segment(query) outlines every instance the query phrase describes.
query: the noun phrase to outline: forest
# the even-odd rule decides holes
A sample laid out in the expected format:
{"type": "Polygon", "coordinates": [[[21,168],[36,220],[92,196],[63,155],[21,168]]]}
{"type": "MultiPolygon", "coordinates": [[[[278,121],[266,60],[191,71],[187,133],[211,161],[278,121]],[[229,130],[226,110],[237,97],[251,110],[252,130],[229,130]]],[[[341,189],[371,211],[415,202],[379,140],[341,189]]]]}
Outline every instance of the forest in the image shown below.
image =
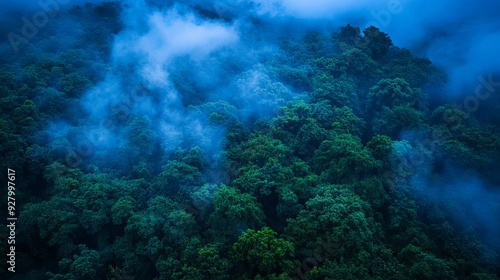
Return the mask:
{"type": "MultiPolygon", "coordinates": [[[[303,20],[262,16],[257,13],[236,11],[234,6],[215,9],[199,3],[150,0],[62,4],[53,0],[50,10],[36,9],[1,19],[0,64],[0,144],[2,185],[0,241],[0,279],[47,279],[54,280],[105,279],[127,280],[138,279],[230,280],[237,279],[325,279],[358,280],[445,279],[500,280],[500,110],[498,72],[489,72],[459,94],[445,94],[455,77],[429,59],[397,44],[380,26],[359,27],[355,22],[326,26],[303,20]],[[8,226],[16,216],[15,229],[8,226]]],[[[253,1],[237,1],[244,11],[251,11],[253,1]]]]}

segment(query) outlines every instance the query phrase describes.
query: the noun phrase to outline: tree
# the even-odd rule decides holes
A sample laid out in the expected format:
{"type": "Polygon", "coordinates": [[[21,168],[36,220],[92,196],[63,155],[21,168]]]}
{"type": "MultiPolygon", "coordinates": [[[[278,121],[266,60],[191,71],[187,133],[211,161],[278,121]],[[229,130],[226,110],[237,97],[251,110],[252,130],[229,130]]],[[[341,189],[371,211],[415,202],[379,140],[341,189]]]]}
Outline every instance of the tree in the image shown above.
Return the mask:
{"type": "Polygon", "coordinates": [[[348,107],[345,106],[340,108],[334,108],[333,111],[332,126],[332,130],[337,134],[348,134],[356,136],[361,137],[364,130],[366,124],[364,120],[355,115],[353,111],[348,107]]]}
{"type": "Polygon", "coordinates": [[[379,164],[373,157],[369,151],[361,144],[360,139],[349,134],[338,134],[333,139],[323,141],[320,146],[316,151],[312,160],[313,170],[322,175],[326,182],[345,183],[352,182],[358,180],[364,176],[371,175],[373,171],[377,168],[379,164]]]}
{"type": "Polygon", "coordinates": [[[39,65],[33,64],[32,64],[23,68],[21,76],[22,78],[22,83],[27,85],[29,88],[33,89],[37,87],[46,87],[48,84],[50,77],[51,77],[50,72],[39,65]]]}
{"type": "Polygon", "coordinates": [[[268,196],[272,193],[275,192],[277,187],[286,187],[290,185],[293,174],[292,170],[281,165],[281,164],[272,161],[268,161],[261,169],[252,164],[246,166],[241,169],[241,174],[233,182],[234,187],[258,197],[264,196],[268,196]]]}
{"type": "Polygon", "coordinates": [[[313,268],[307,275],[307,279],[311,279],[318,280],[322,279],[327,280],[369,280],[373,279],[370,275],[369,271],[365,267],[356,265],[350,262],[342,260],[338,262],[336,261],[326,260],[324,265],[318,268],[313,268]]]}
{"type": "MultiPolygon", "coordinates": [[[[16,233],[16,261],[32,269],[17,272],[17,278],[62,280],[123,278],[213,280],[358,279],[497,279],[500,271],[499,251],[486,229],[494,227],[495,201],[475,200],[472,208],[455,199],[457,192],[474,201],[466,186],[489,185],[484,195],[496,194],[495,186],[500,184],[500,173],[494,164],[500,160],[500,95],[493,95],[494,76],[482,77],[475,96],[482,102],[475,113],[463,109],[478,100],[467,98],[462,105],[445,104],[444,98],[433,98],[433,110],[429,115],[425,93],[446,80],[428,59],[416,57],[407,49],[396,48],[387,34],[372,26],[363,30],[347,24],[329,38],[313,28],[298,36],[287,34],[274,38],[259,31],[266,21],[253,16],[238,47],[223,47],[198,57],[177,54],[168,61],[166,88],[148,84],[138,52],[129,60],[108,61],[113,39],[122,28],[120,2],[109,3],[64,9],[43,30],[44,36],[33,37],[17,57],[0,50],[0,129],[3,182],[15,181],[16,233]],[[98,114],[88,115],[89,99],[81,96],[102,79],[117,83],[99,83],[110,90],[132,90],[119,105],[116,101],[119,94],[101,95],[90,101],[108,106],[107,120],[98,120],[98,114]],[[455,219],[469,208],[480,209],[481,219],[455,219]],[[255,42],[271,39],[274,47],[255,49],[255,42]],[[482,183],[463,181],[461,173],[470,174],[482,183]],[[446,200],[427,199],[443,189],[446,200]],[[454,190],[449,196],[447,184],[454,190]]],[[[218,17],[205,6],[192,8],[200,13],[195,26],[218,17]]],[[[10,248],[0,247],[0,261],[6,262],[10,248]]],[[[151,0],[155,6],[169,8],[172,1],[151,0]]],[[[0,227],[0,238],[9,237],[9,228],[0,227]]],[[[0,280],[9,278],[5,267],[0,268],[0,280]]],[[[2,198],[0,208],[11,206],[2,198]]],[[[248,0],[243,8],[256,8],[248,0]]],[[[216,22],[207,27],[225,28],[216,22]]],[[[4,18],[7,27],[16,25],[4,18]]]]}
{"type": "MultiPolygon", "coordinates": [[[[318,245],[317,242],[318,238],[327,239],[331,240],[330,245],[323,250],[315,255],[328,256],[328,259],[352,259],[355,264],[360,265],[367,256],[362,255],[371,252],[379,236],[380,225],[379,227],[370,216],[370,208],[367,203],[363,201],[352,191],[352,187],[348,185],[326,185],[317,189],[314,197],[307,201],[305,209],[300,212],[297,218],[293,219],[288,219],[285,233],[292,238],[293,242],[297,248],[301,248],[301,252],[307,256],[313,255],[318,245]]],[[[321,257],[322,262],[326,257],[321,257]]]]}
{"type": "Polygon", "coordinates": [[[419,248],[411,244],[409,244],[398,254],[398,258],[405,264],[409,267],[408,276],[412,279],[455,279],[455,276],[447,262],[443,260],[438,258],[432,254],[424,252],[419,248]]]}
{"type": "MultiPolygon", "coordinates": [[[[345,75],[341,75],[337,78],[333,72],[329,75],[322,71],[321,73],[313,77],[313,90],[311,94],[315,102],[326,101],[333,106],[339,107],[346,106],[353,108],[355,108],[359,102],[357,94],[356,96],[357,85],[354,79],[345,75]]],[[[330,72],[335,70],[336,65],[325,65],[325,70],[330,72]]]]}
{"type": "Polygon", "coordinates": [[[260,167],[264,166],[267,162],[285,162],[289,161],[291,154],[290,148],[284,145],[281,141],[277,139],[273,139],[267,135],[261,135],[253,134],[250,140],[246,142],[242,148],[240,160],[244,162],[252,163],[260,167]]]}
{"type": "Polygon", "coordinates": [[[204,273],[204,275],[208,275],[211,279],[223,280],[226,279],[230,279],[230,272],[229,270],[232,264],[228,259],[223,257],[219,248],[215,245],[211,244],[208,244],[199,249],[197,259],[198,266],[204,273]]]}
{"type": "Polygon", "coordinates": [[[332,37],[336,46],[342,52],[348,49],[358,47],[362,42],[362,38],[360,29],[349,24],[345,26],[340,27],[340,31],[333,34],[332,37]]]}
{"type": "Polygon", "coordinates": [[[265,217],[261,205],[257,201],[255,197],[246,193],[242,193],[238,190],[234,188],[230,188],[226,186],[222,186],[216,196],[214,204],[215,210],[210,216],[209,223],[213,227],[212,234],[216,239],[225,236],[231,240],[239,234],[249,228],[254,229],[263,226],[265,217]]]}
{"type": "Polygon", "coordinates": [[[70,73],[62,78],[60,82],[62,91],[71,97],[80,97],[92,84],[92,83],[86,76],[78,74],[79,73],[70,73]]]}
{"type": "Polygon", "coordinates": [[[112,222],[117,225],[122,224],[132,216],[137,209],[137,203],[134,198],[130,196],[126,196],[120,198],[115,202],[111,208],[112,222]]]}
{"type": "Polygon", "coordinates": [[[202,175],[200,171],[197,167],[176,160],[172,160],[167,162],[167,164],[163,166],[163,171],[159,175],[157,180],[155,184],[159,189],[160,192],[166,194],[174,194],[181,190],[184,192],[189,192],[192,187],[204,184],[202,175]]]}
{"type": "Polygon", "coordinates": [[[31,203],[26,205],[20,215],[19,219],[25,221],[20,229],[27,234],[21,239],[25,239],[27,244],[32,244],[33,248],[38,246],[34,243],[38,240],[42,241],[46,248],[55,247],[58,251],[58,256],[66,257],[71,255],[76,249],[75,238],[82,229],[78,219],[78,214],[70,199],[59,198],[37,203],[31,203]]]}
{"type": "Polygon", "coordinates": [[[137,149],[139,155],[144,158],[147,158],[151,156],[155,148],[158,143],[158,136],[152,128],[151,120],[144,116],[145,117],[135,117],[131,120],[128,131],[129,139],[131,146],[137,149]]]}
{"type": "Polygon", "coordinates": [[[384,107],[379,114],[378,113],[373,122],[373,131],[376,133],[388,135],[392,137],[397,139],[400,133],[404,131],[415,130],[419,128],[423,127],[424,119],[422,112],[408,106],[395,106],[392,108],[384,107]]]}
{"type": "Polygon", "coordinates": [[[79,249],[80,251],[79,255],[74,255],[72,259],[66,258],[62,259],[59,263],[59,266],[62,271],[68,271],[68,273],[62,275],[60,274],[46,273],[50,280],[69,279],[81,280],[88,279],[94,279],[102,274],[103,265],[100,259],[99,251],[92,250],[88,249],[86,245],[79,245],[79,249]]]}
{"type": "Polygon", "coordinates": [[[292,102],[287,107],[283,107],[283,114],[275,118],[272,129],[274,137],[279,139],[284,143],[285,147],[289,147],[293,149],[295,155],[302,159],[310,157],[319,146],[323,140],[330,138],[331,132],[321,126],[317,121],[314,114],[321,118],[325,125],[330,126],[332,124],[325,122],[329,115],[328,108],[322,108],[307,103],[303,100],[292,102]]]}
{"type": "Polygon", "coordinates": [[[466,112],[460,109],[459,107],[450,105],[440,106],[435,109],[431,114],[430,119],[429,117],[431,123],[436,126],[444,127],[452,132],[458,130],[462,130],[465,125],[470,125],[471,121],[470,115],[466,112]]]}
{"type": "Polygon", "coordinates": [[[364,37],[363,38],[363,47],[371,57],[375,60],[379,59],[386,54],[393,45],[391,38],[386,33],[382,32],[377,28],[373,26],[371,26],[363,30],[364,37]]]}
{"type": "Polygon", "coordinates": [[[266,276],[274,273],[278,274],[289,271],[292,267],[293,263],[292,258],[294,255],[294,245],[290,242],[282,238],[276,238],[277,233],[268,227],[265,227],[259,230],[255,230],[249,229],[244,232],[232,246],[233,258],[243,266],[246,274],[253,277],[257,274],[262,276],[266,276]]]}
{"type": "Polygon", "coordinates": [[[337,58],[340,60],[346,62],[346,73],[351,75],[364,77],[369,78],[376,77],[379,73],[378,66],[376,62],[368,55],[362,51],[356,48],[357,49],[351,49],[343,53],[337,58]]]}
{"type": "Polygon", "coordinates": [[[367,144],[367,147],[371,152],[376,159],[379,160],[386,162],[389,160],[389,157],[392,150],[392,146],[393,142],[391,138],[390,137],[385,135],[375,134],[372,138],[367,144]]]}
{"type": "Polygon", "coordinates": [[[19,132],[27,137],[29,137],[34,134],[37,125],[41,118],[38,107],[36,105],[32,100],[25,100],[22,105],[14,109],[13,115],[16,117],[15,121],[17,125],[19,125],[20,130],[19,132]]]}
{"type": "Polygon", "coordinates": [[[25,151],[28,146],[25,139],[18,134],[11,133],[10,131],[12,126],[5,119],[0,119],[0,138],[3,140],[0,146],[0,150],[3,159],[1,165],[4,169],[9,168],[15,168],[20,171],[21,171],[24,164],[24,157],[25,151]]]}
{"type": "Polygon", "coordinates": [[[425,102],[423,94],[421,90],[417,88],[411,88],[409,84],[404,79],[398,78],[392,79],[383,79],[370,89],[369,98],[370,109],[374,111],[379,111],[384,107],[392,108],[396,106],[407,106],[419,110],[424,109],[425,102]]]}
{"type": "Polygon", "coordinates": [[[411,87],[421,87],[429,83],[439,84],[444,82],[443,74],[436,70],[429,59],[425,58],[420,58],[414,57],[408,49],[395,47],[391,47],[387,53],[381,61],[383,76],[387,78],[402,78],[409,83],[411,87]]]}

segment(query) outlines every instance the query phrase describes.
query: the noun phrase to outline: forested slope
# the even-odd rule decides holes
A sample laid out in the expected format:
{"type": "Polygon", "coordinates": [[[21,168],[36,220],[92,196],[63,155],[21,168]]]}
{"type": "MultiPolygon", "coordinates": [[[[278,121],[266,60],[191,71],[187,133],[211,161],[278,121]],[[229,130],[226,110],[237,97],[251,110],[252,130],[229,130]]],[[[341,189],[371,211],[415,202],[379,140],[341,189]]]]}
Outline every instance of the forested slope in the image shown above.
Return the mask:
{"type": "MultiPolygon", "coordinates": [[[[11,49],[3,49],[0,71],[0,121],[2,170],[16,169],[17,228],[15,277],[2,266],[1,279],[205,279],[498,279],[500,275],[498,232],[500,179],[497,163],[500,158],[500,98],[493,94],[482,102],[477,112],[458,105],[441,103],[433,96],[446,81],[446,76],[427,59],[414,56],[410,51],[393,45],[389,35],[372,26],[364,30],[348,25],[325,32],[312,29],[297,36],[274,36],[270,49],[254,48],[257,43],[270,37],[258,34],[258,20],[240,42],[244,47],[219,48],[202,58],[182,54],[169,57],[167,85],[149,82],[135,62],[116,63],[116,40],[125,28],[120,16],[123,7],[118,3],[79,6],[62,12],[29,43],[20,45],[20,54],[13,56],[11,49]]],[[[8,246],[2,240],[0,254],[5,265],[8,246]]],[[[212,15],[198,7],[197,16],[210,19],[212,15]]],[[[0,227],[2,237],[9,236],[8,227],[0,227]]],[[[6,199],[1,199],[1,209],[7,209],[6,199]]]]}

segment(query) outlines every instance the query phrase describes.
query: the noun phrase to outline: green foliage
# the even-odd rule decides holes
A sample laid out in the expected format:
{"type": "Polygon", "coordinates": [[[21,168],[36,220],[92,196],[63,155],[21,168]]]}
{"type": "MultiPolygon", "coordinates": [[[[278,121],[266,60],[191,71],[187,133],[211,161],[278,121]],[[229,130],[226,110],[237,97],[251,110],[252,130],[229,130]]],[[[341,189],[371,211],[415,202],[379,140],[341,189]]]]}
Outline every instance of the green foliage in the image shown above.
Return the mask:
{"type": "Polygon", "coordinates": [[[385,187],[382,179],[377,177],[372,177],[367,179],[359,181],[354,184],[354,190],[360,197],[364,201],[368,202],[372,207],[376,209],[380,209],[386,202],[387,196],[387,191],[385,187]]]}
{"type": "Polygon", "coordinates": [[[195,114],[200,114],[200,116],[209,115],[209,123],[216,125],[221,125],[225,124],[228,125],[232,124],[238,120],[237,114],[237,110],[235,106],[225,101],[218,101],[216,102],[207,102],[202,104],[198,106],[191,106],[191,108],[195,114]]]}
{"type": "Polygon", "coordinates": [[[335,108],[333,109],[332,130],[337,134],[348,134],[356,136],[361,137],[365,126],[365,121],[355,115],[353,111],[348,107],[345,106],[341,108],[335,108]]]}
{"type": "Polygon", "coordinates": [[[291,269],[293,264],[292,259],[294,252],[294,245],[290,242],[282,238],[277,238],[276,233],[271,228],[265,227],[257,231],[250,229],[246,230],[238,239],[238,240],[232,247],[234,259],[242,264],[245,268],[247,275],[252,275],[257,273],[263,276],[273,273],[280,273],[285,272],[291,269]]]}
{"type": "Polygon", "coordinates": [[[130,144],[138,149],[138,154],[146,156],[151,156],[155,148],[155,144],[157,144],[157,136],[155,132],[152,128],[151,122],[148,118],[144,117],[134,117],[131,122],[129,127],[130,127],[129,135],[130,139],[130,144]]]}
{"type": "Polygon", "coordinates": [[[199,249],[197,259],[200,268],[204,273],[204,275],[208,275],[212,279],[230,279],[230,276],[228,275],[231,262],[227,259],[222,257],[219,249],[215,246],[209,244],[199,249]]]}
{"type": "Polygon", "coordinates": [[[2,154],[2,166],[4,169],[9,168],[16,168],[21,171],[23,164],[23,155],[28,145],[25,141],[21,135],[12,133],[9,128],[10,126],[8,122],[2,119],[0,122],[0,136],[3,140],[0,146],[0,151],[2,154]]]}
{"type": "Polygon", "coordinates": [[[366,49],[368,54],[374,59],[378,59],[386,54],[393,45],[391,38],[389,37],[387,33],[381,32],[377,27],[371,26],[363,30],[364,37],[364,41],[363,48],[366,49]]]}
{"type": "Polygon", "coordinates": [[[381,134],[385,134],[397,139],[400,132],[414,130],[423,127],[423,114],[419,111],[410,107],[404,106],[396,106],[391,109],[384,107],[374,120],[373,127],[373,132],[381,134]]]}
{"type": "Polygon", "coordinates": [[[352,49],[343,53],[339,58],[342,61],[346,62],[345,67],[345,72],[351,75],[371,77],[377,75],[379,71],[376,63],[371,57],[364,52],[358,49],[352,49]]]}
{"type": "Polygon", "coordinates": [[[292,102],[286,107],[282,107],[283,114],[275,118],[273,128],[273,136],[281,140],[285,145],[285,147],[290,147],[294,150],[295,155],[302,159],[306,159],[312,156],[314,152],[319,146],[323,140],[331,137],[332,133],[327,128],[332,128],[331,118],[333,118],[333,112],[328,111],[328,105],[321,103],[311,105],[302,100],[297,102],[292,102]]]}
{"type": "Polygon", "coordinates": [[[333,38],[337,47],[338,48],[342,51],[346,50],[347,49],[356,47],[362,44],[362,40],[361,33],[359,27],[355,27],[350,25],[350,24],[345,25],[347,26],[341,26],[339,32],[333,34],[333,38]]]}
{"type": "Polygon", "coordinates": [[[321,173],[327,182],[336,183],[347,183],[355,181],[364,176],[370,175],[378,167],[379,163],[374,159],[369,150],[363,147],[358,137],[348,134],[340,134],[335,136],[332,140],[324,140],[316,152],[313,161],[314,171],[321,173]]]}
{"type": "Polygon", "coordinates": [[[69,272],[63,275],[57,274],[47,273],[47,277],[54,280],[59,279],[84,279],[95,278],[102,272],[100,271],[103,265],[100,261],[100,257],[97,251],[88,249],[85,245],[79,245],[80,255],[74,255],[72,259],[67,259],[69,258],[62,259],[59,263],[61,270],[65,270],[69,272]]]}
{"type": "MultiPolygon", "coordinates": [[[[246,193],[241,193],[238,189],[222,186],[215,197],[214,205],[215,209],[214,212],[210,215],[209,222],[212,225],[218,230],[224,229],[223,235],[235,236],[235,234],[248,228],[258,228],[264,225],[264,221],[265,217],[261,205],[257,201],[255,197],[246,193]]],[[[214,232],[214,234],[221,234],[221,232],[214,232]]]]}
{"type": "Polygon", "coordinates": [[[62,91],[66,93],[69,96],[74,97],[78,97],[87,89],[91,86],[91,82],[84,76],[80,75],[76,73],[72,73],[67,75],[61,79],[61,85],[62,91]]]}
{"type": "Polygon", "coordinates": [[[117,202],[112,205],[111,210],[112,220],[113,224],[121,224],[125,222],[126,220],[132,216],[137,208],[137,202],[132,197],[128,196],[124,197],[119,198],[117,202]]]}
{"type": "MultiPolygon", "coordinates": [[[[433,202],[434,189],[417,188],[427,184],[445,187],[443,174],[455,169],[464,170],[494,186],[500,179],[493,165],[500,159],[500,131],[497,120],[487,119],[498,106],[498,99],[492,96],[485,104],[488,113],[468,112],[461,106],[436,101],[428,112],[425,89],[434,87],[445,80],[428,59],[416,57],[408,50],[395,47],[389,35],[372,26],[364,30],[347,24],[329,36],[313,30],[285,41],[275,38],[279,45],[255,66],[251,60],[237,66],[232,58],[241,54],[228,49],[212,53],[224,60],[224,77],[212,80],[215,59],[176,58],[168,68],[170,85],[179,95],[179,103],[167,103],[160,87],[143,92],[147,101],[126,114],[113,105],[107,113],[114,125],[103,119],[97,130],[114,136],[107,146],[89,139],[96,126],[96,116],[89,116],[81,96],[109,77],[120,77],[122,90],[142,84],[140,66],[108,62],[113,39],[122,27],[120,16],[122,5],[118,1],[59,10],[60,15],[26,49],[21,59],[9,58],[0,69],[0,127],[2,167],[16,169],[16,211],[19,215],[16,258],[32,271],[17,276],[24,279],[221,279],[499,279],[498,250],[481,243],[475,228],[464,228],[453,217],[458,207],[447,201],[433,202]],[[198,133],[177,143],[163,141],[163,125],[183,122],[218,132],[213,138],[198,133]],[[188,120],[165,120],[163,110],[178,110],[182,104],[188,120]],[[60,27],[76,18],[80,31],[59,34],[60,27]],[[87,138],[93,152],[85,153],[80,145],[87,138]],[[192,67],[204,68],[199,75],[193,75],[192,67]]],[[[5,227],[0,233],[3,238],[9,233],[5,227]]],[[[185,126],[183,133],[198,127],[185,126]]],[[[6,271],[2,267],[0,278],[4,280],[6,271]]],[[[7,252],[2,247],[3,263],[7,252]]],[[[6,199],[0,205],[7,209],[6,199]]]]}
{"type": "MultiPolygon", "coordinates": [[[[321,101],[326,100],[332,105],[337,107],[346,106],[353,107],[359,103],[356,93],[357,86],[355,80],[345,75],[342,75],[337,78],[327,74],[323,73],[313,77],[313,90],[311,94],[315,101],[321,101]]],[[[326,71],[334,71],[335,66],[325,65],[324,67],[326,71]]],[[[322,62],[318,61],[318,65],[322,62]]]]}
{"type": "Polygon", "coordinates": [[[409,266],[409,276],[413,279],[455,279],[454,275],[449,264],[445,261],[435,257],[433,254],[425,253],[421,249],[410,244],[402,250],[398,255],[398,257],[401,261],[403,263],[409,266]]]}
{"type": "Polygon", "coordinates": [[[408,49],[402,49],[395,47],[391,47],[385,57],[382,69],[385,77],[392,78],[401,78],[408,82],[411,87],[419,87],[431,82],[441,82],[444,80],[434,68],[430,60],[426,58],[420,58],[414,57],[408,49]]]}
{"type": "Polygon", "coordinates": [[[369,280],[373,279],[370,275],[368,270],[362,266],[356,266],[355,264],[349,263],[344,262],[338,263],[334,261],[327,260],[324,265],[320,268],[311,270],[308,275],[310,279],[322,279],[331,280],[335,279],[342,280],[369,280]]]}
{"type": "Polygon", "coordinates": [[[285,187],[291,185],[290,179],[293,175],[292,170],[281,165],[280,163],[268,162],[261,168],[256,167],[255,165],[251,165],[243,167],[240,172],[241,172],[240,176],[233,181],[233,185],[239,189],[255,196],[267,196],[276,190],[277,187],[285,187]]]}
{"type": "Polygon", "coordinates": [[[377,111],[385,107],[392,108],[396,106],[405,106],[417,109],[422,109],[424,105],[422,99],[423,95],[421,90],[417,88],[411,88],[409,84],[404,79],[398,78],[392,79],[382,79],[374,86],[370,90],[369,96],[371,109],[377,111]]]}
{"type": "Polygon", "coordinates": [[[168,194],[174,194],[178,192],[181,188],[187,188],[198,185],[202,185],[202,175],[197,167],[175,160],[173,160],[168,162],[164,167],[163,165],[163,171],[159,174],[158,179],[155,184],[159,188],[158,191],[168,194]]]}
{"type": "Polygon", "coordinates": [[[280,140],[273,139],[266,135],[253,135],[243,148],[241,155],[241,160],[244,162],[252,163],[258,166],[263,166],[267,163],[271,162],[283,162],[287,160],[290,156],[291,152],[289,148],[283,144],[280,140]]]}
{"type": "Polygon", "coordinates": [[[241,93],[240,99],[234,101],[236,104],[247,103],[243,108],[247,108],[250,103],[257,105],[259,109],[255,113],[259,113],[263,115],[263,117],[269,117],[269,113],[272,109],[285,103],[285,98],[289,98],[291,92],[281,83],[272,81],[267,74],[258,69],[259,70],[253,70],[247,71],[235,77],[237,87],[241,93]]]}
{"type": "Polygon", "coordinates": [[[62,199],[47,201],[34,204],[30,204],[26,205],[20,215],[19,219],[25,221],[22,226],[21,230],[26,233],[26,237],[21,237],[33,246],[36,246],[36,241],[42,241],[49,246],[57,246],[60,253],[59,255],[66,256],[71,254],[76,248],[74,237],[77,235],[81,228],[77,211],[72,204],[72,199],[62,199]]]}
{"type": "Polygon", "coordinates": [[[45,87],[48,85],[50,77],[51,77],[50,72],[46,69],[43,68],[38,65],[32,65],[28,66],[24,68],[21,75],[22,75],[22,79],[25,84],[31,88],[41,87],[45,87]]]}
{"type": "Polygon", "coordinates": [[[393,141],[389,136],[376,134],[372,138],[367,144],[367,147],[371,152],[376,159],[386,161],[389,159],[389,155],[391,154],[393,141]]]}

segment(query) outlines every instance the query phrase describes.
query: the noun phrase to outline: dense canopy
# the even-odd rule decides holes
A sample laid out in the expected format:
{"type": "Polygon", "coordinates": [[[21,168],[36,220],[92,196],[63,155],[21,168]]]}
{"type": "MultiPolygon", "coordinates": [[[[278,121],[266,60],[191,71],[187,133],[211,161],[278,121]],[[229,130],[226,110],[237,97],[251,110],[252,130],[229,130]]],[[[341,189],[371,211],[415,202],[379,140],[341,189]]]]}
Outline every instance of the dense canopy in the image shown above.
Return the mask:
{"type": "MultiPolygon", "coordinates": [[[[325,31],[305,28],[293,36],[272,36],[251,30],[235,44],[231,35],[229,13],[219,19],[201,6],[191,7],[196,18],[208,21],[205,26],[185,15],[155,14],[149,23],[135,28],[146,34],[130,46],[125,39],[137,36],[123,20],[127,7],[117,1],[77,6],[62,11],[27,44],[19,44],[19,56],[2,48],[0,55],[0,121],[2,170],[15,169],[18,222],[16,230],[16,274],[11,274],[3,264],[0,268],[0,279],[346,279],[500,279],[500,246],[498,236],[500,178],[497,163],[500,159],[500,99],[492,96],[480,108],[489,118],[432,96],[446,81],[444,74],[427,59],[413,55],[409,50],[395,46],[389,35],[373,26],[363,30],[350,24],[325,31]],[[202,51],[195,38],[173,50],[163,49],[177,44],[155,41],[160,50],[141,50],[143,41],[161,31],[183,38],[165,25],[200,28],[194,36],[209,36],[213,49],[202,51]]],[[[5,265],[9,248],[3,242],[10,230],[3,225],[0,261],[5,265]]],[[[1,209],[7,209],[7,199],[1,199],[1,209]]],[[[266,24],[254,19],[252,25],[266,24]]]]}

